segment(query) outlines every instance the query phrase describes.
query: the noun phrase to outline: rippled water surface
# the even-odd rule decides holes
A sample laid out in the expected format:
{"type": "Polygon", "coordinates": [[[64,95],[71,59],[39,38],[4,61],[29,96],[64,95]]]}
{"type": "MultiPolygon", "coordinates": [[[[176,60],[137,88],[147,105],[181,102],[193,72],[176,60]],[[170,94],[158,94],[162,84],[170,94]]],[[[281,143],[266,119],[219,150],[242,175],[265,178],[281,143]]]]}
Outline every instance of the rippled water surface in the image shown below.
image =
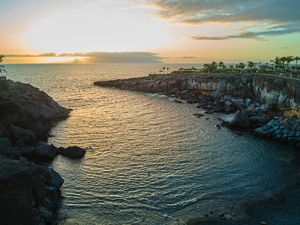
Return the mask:
{"type": "MultiPolygon", "coordinates": [[[[86,148],[87,152],[83,160],[72,160],[59,156],[53,161],[53,167],[61,174],[65,181],[62,189],[64,197],[60,217],[71,217],[81,224],[183,224],[189,217],[202,215],[225,202],[232,202],[261,197],[270,196],[292,180],[299,169],[292,148],[256,138],[247,133],[240,137],[223,126],[219,131],[213,126],[219,122],[216,115],[208,115],[198,119],[192,114],[202,112],[193,105],[177,104],[164,96],[140,93],[93,86],[93,81],[131,77],[145,76],[160,69],[162,65],[148,64],[100,64],[98,65],[7,65],[7,77],[13,80],[29,83],[46,92],[62,105],[73,110],[69,119],[59,123],[52,131],[53,137],[48,140],[58,147],[76,145],[86,148]]],[[[175,70],[179,65],[170,65],[175,70]]]]}

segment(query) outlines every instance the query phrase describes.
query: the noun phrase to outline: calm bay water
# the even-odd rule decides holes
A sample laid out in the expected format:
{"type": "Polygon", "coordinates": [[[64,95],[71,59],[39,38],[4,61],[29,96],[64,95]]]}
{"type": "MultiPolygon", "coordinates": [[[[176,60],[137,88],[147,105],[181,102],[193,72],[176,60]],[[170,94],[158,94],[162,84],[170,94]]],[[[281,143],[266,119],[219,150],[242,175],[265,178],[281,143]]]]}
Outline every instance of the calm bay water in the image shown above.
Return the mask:
{"type": "MultiPolygon", "coordinates": [[[[203,215],[235,203],[249,199],[266,198],[277,192],[287,184],[293,181],[299,172],[299,167],[292,148],[280,144],[256,138],[247,133],[240,137],[223,126],[219,131],[213,126],[219,122],[216,115],[208,115],[198,119],[192,114],[202,112],[193,105],[179,104],[174,103],[164,96],[154,95],[93,86],[93,81],[144,76],[162,69],[162,64],[102,64],[80,65],[7,65],[7,77],[13,80],[32,84],[47,93],[62,105],[73,110],[69,119],[59,123],[52,131],[53,136],[49,140],[53,145],[67,147],[75,144],[88,150],[83,160],[71,160],[58,155],[51,166],[61,174],[65,181],[62,187],[64,198],[59,218],[71,217],[80,224],[183,224],[190,218],[203,215]]],[[[180,65],[166,65],[172,70],[177,69],[180,65]]]]}

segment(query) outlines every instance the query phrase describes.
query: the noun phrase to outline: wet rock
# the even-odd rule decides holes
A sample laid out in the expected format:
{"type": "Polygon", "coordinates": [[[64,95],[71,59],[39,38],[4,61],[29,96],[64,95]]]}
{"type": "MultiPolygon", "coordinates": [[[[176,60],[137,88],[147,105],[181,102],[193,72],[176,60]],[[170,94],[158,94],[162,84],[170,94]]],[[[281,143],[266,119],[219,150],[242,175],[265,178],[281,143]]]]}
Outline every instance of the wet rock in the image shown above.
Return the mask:
{"type": "Polygon", "coordinates": [[[245,128],[249,128],[250,126],[250,120],[248,116],[244,113],[240,111],[235,112],[237,113],[231,114],[230,115],[224,114],[220,115],[220,119],[224,122],[230,125],[231,126],[233,126],[245,128]]]}
{"type": "Polygon", "coordinates": [[[183,102],[177,99],[174,99],[174,102],[177,103],[183,103],[183,102]]]}
{"type": "Polygon", "coordinates": [[[196,116],[194,117],[200,118],[204,116],[205,115],[200,113],[196,113],[192,115],[196,116]]]}
{"type": "Polygon", "coordinates": [[[250,122],[256,124],[261,124],[265,123],[267,116],[265,115],[258,115],[256,116],[251,116],[250,118],[250,122]]]}
{"type": "Polygon", "coordinates": [[[58,148],[58,152],[59,154],[69,158],[76,159],[83,158],[86,152],[87,151],[82,148],[76,146],[72,146],[70,147],[64,148],[62,147],[58,148]]]}

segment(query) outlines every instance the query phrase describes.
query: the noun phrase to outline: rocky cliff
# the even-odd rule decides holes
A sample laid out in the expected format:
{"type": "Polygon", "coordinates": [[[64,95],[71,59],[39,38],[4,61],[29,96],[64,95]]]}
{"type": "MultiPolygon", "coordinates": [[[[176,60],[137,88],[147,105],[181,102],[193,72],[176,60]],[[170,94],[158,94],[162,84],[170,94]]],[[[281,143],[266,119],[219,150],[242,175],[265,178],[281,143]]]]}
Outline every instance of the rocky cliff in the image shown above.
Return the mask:
{"type": "Polygon", "coordinates": [[[99,81],[94,83],[95,85],[136,91],[162,93],[175,98],[175,102],[179,103],[183,102],[192,103],[196,103],[198,108],[202,108],[206,113],[221,112],[220,118],[223,122],[232,126],[247,128],[251,127],[255,129],[256,134],[261,137],[273,138],[275,140],[286,142],[294,146],[300,147],[300,135],[298,126],[299,120],[295,118],[300,115],[300,81],[296,79],[292,79],[284,77],[277,77],[264,74],[202,74],[192,73],[194,74],[158,75],[150,75],[146,77],[106,81],[99,81]],[[278,128],[272,122],[272,129],[266,129],[271,126],[264,126],[276,116],[283,116],[287,113],[287,117],[280,118],[280,121],[285,121],[278,128]],[[291,123],[295,123],[297,120],[297,126],[290,126],[291,123]]]}
{"type": "Polygon", "coordinates": [[[65,118],[69,115],[69,111],[65,108],[61,106],[45,93],[30,85],[4,79],[0,79],[0,84],[0,187],[0,224],[12,225],[19,224],[53,224],[55,217],[55,213],[59,203],[59,189],[63,182],[63,180],[59,174],[41,162],[52,160],[55,157],[57,149],[53,146],[46,143],[48,133],[51,128],[57,121],[65,118]]]}
{"type": "Polygon", "coordinates": [[[286,108],[298,110],[300,107],[300,81],[296,79],[292,79],[283,77],[277,77],[261,74],[217,74],[211,75],[194,73],[196,74],[170,75],[149,75],[148,77],[144,77],[128,79],[123,79],[107,81],[99,81],[94,83],[95,85],[113,87],[121,89],[146,92],[152,93],[153,92],[157,93],[160,92],[169,95],[174,95],[179,92],[184,91],[192,91],[206,95],[209,95],[217,90],[223,96],[228,94],[245,99],[249,98],[265,104],[275,105],[281,108],[286,108]]]}

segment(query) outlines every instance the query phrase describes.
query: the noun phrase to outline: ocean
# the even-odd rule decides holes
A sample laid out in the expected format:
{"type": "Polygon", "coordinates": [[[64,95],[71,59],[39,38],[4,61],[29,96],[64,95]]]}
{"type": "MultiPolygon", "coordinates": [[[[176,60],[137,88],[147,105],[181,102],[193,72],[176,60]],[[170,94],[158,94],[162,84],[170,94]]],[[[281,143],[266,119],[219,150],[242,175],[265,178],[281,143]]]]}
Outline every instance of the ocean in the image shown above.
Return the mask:
{"type": "Polygon", "coordinates": [[[244,131],[242,137],[224,126],[217,130],[214,126],[219,123],[218,114],[206,115],[199,119],[193,114],[204,113],[193,105],[175,103],[169,98],[163,95],[134,92],[94,86],[94,81],[146,76],[150,73],[159,73],[163,66],[172,71],[181,67],[189,67],[198,65],[130,64],[24,64],[12,65],[5,65],[8,79],[28,83],[47,93],[61,105],[72,110],[69,118],[59,123],[52,130],[48,141],[58,147],[66,147],[76,145],[84,148],[88,151],[82,160],[72,160],[58,155],[51,165],[65,179],[61,189],[63,197],[62,204],[58,215],[60,219],[71,218],[79,224],[112,224],[133,224],[162,225],[185,224],[189,219],[223,212],[245,201],[270,198],[286,186],[293,183],[299,177],[299,164],[294,149],[286,145],[254,137],[249,131],[244,131]]]}

